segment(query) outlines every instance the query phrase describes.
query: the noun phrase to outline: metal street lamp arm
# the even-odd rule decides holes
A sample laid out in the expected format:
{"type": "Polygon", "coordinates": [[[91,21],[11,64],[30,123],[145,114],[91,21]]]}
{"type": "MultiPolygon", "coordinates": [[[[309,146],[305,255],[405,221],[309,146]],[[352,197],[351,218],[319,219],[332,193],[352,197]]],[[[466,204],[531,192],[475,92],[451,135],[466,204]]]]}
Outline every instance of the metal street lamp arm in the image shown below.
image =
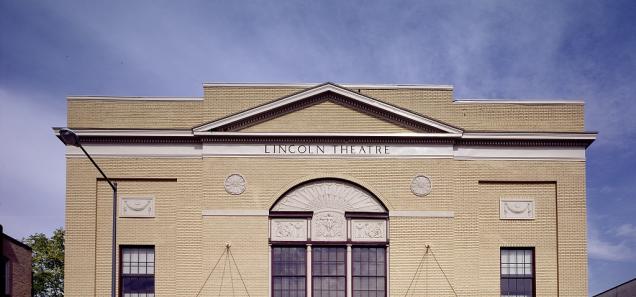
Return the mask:
{"type": "Polygon", "coordinates": [[[117,190],[115,185],[105,174],[93,159],[90,155],[83,147],[80,142],[78,144],[79,147],[89,159],[95,167],[100,173],[103,177],[109,184],[111,188],[115,191],[117,190]]]}

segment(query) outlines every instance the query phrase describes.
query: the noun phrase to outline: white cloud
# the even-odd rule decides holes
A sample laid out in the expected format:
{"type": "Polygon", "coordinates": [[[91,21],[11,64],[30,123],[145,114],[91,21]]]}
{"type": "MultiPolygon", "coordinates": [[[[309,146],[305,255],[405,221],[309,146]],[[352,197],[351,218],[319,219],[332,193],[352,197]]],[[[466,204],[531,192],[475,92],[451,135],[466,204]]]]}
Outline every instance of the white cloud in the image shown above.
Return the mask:
{"type": "Polygon", "coordinates": [[[630,239],[636,240],[636,226],[633,225],[628,223],[629,224],[623,224],[616,228],[615,232],[616,236],[623,237],[630,239]]]}
{"type": "Polygon", "coordinates": [[[636,255],[635,257],[634,252],[625,242],[621,242],[616,244],[610,242],[599,238],[591,238],[588,245],[589,251],[589,256],[594,259],[612,261],[632,261],[636,260],[636,255]]]}
{"type": "Polygon", "coordinates": [[[605,233],[601,233],[591,221],[589,228],[588,254],[591,259],[620,262],[631,262],[636,261],[636,247],[625,240],[613,238],[614,234],[618,235],[619,230],[628,232],[635,231],[631,225],[627,227],[620,226],[613,234],[609,232],[605,233]]]}

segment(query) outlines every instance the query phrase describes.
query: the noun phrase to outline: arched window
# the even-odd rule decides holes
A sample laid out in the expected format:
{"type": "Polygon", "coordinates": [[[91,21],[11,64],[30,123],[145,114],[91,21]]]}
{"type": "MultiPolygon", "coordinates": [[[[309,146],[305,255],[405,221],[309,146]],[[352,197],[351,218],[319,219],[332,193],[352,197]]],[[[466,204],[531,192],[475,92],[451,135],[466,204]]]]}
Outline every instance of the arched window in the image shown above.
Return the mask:
{"type": "Polygon", "coordinates": [[[339,297],[360,296],[386,296],[387,288],[387,278],[388,213],[386,207],[369,191],[351,182],[333,179],[324,179],[304,183],[293,188],[281,197],[270,209],[271,275],[272,297],[284,296],[335,296],[339,297]]]}

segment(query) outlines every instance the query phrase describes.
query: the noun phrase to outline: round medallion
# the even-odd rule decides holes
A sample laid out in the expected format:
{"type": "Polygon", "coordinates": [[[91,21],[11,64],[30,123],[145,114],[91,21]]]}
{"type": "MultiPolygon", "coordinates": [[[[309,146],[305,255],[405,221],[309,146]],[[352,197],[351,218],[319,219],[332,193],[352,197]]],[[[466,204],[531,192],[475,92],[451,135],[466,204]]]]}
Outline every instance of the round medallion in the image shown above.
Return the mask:
{"type": "Polygon", "coordinates": [[[245,190],[246,186],[246,182],[244,178],[244,177],[239,174],[230,174],[226,179],[224,183],[225,189],[227,193],[234,195],[238,195],[242,194],[245,190]]]}
{"type": "Polygon", "coordinates": [[[431,182],[429,178],[423,175],[419,175],[415,177],[414,177],[411,184],[411,190],[414,195],[419,196],[424,196],[428,195],[431,191],[431,182]]]}

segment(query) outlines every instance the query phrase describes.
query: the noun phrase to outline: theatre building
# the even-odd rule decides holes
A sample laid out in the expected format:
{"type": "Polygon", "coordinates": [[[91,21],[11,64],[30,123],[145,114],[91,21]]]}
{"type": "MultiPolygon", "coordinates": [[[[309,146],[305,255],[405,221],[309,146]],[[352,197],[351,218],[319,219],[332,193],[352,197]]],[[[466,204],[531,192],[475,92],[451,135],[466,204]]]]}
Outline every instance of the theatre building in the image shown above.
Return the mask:
{"type": "MultiPolygon", "coordinates": [[[[587,296],[587,277],[585,166],[586,150],[597,134],[585,131],[582,101],[455,100],[451,86],[405,85],[340,85],[328,83],[317,85],[293,84],[203,84],[203,98],[69,96],[67,126],[75,131],[84,148],[110,179],[117,183],[116,287],[118,296],[260,296],[266,297],[503,296],[587,296]]],[[[111,286],[111,248],[114,192],[79,147],[67,146],[67,168],[65,296],[109,296],[111,286]]]]}

